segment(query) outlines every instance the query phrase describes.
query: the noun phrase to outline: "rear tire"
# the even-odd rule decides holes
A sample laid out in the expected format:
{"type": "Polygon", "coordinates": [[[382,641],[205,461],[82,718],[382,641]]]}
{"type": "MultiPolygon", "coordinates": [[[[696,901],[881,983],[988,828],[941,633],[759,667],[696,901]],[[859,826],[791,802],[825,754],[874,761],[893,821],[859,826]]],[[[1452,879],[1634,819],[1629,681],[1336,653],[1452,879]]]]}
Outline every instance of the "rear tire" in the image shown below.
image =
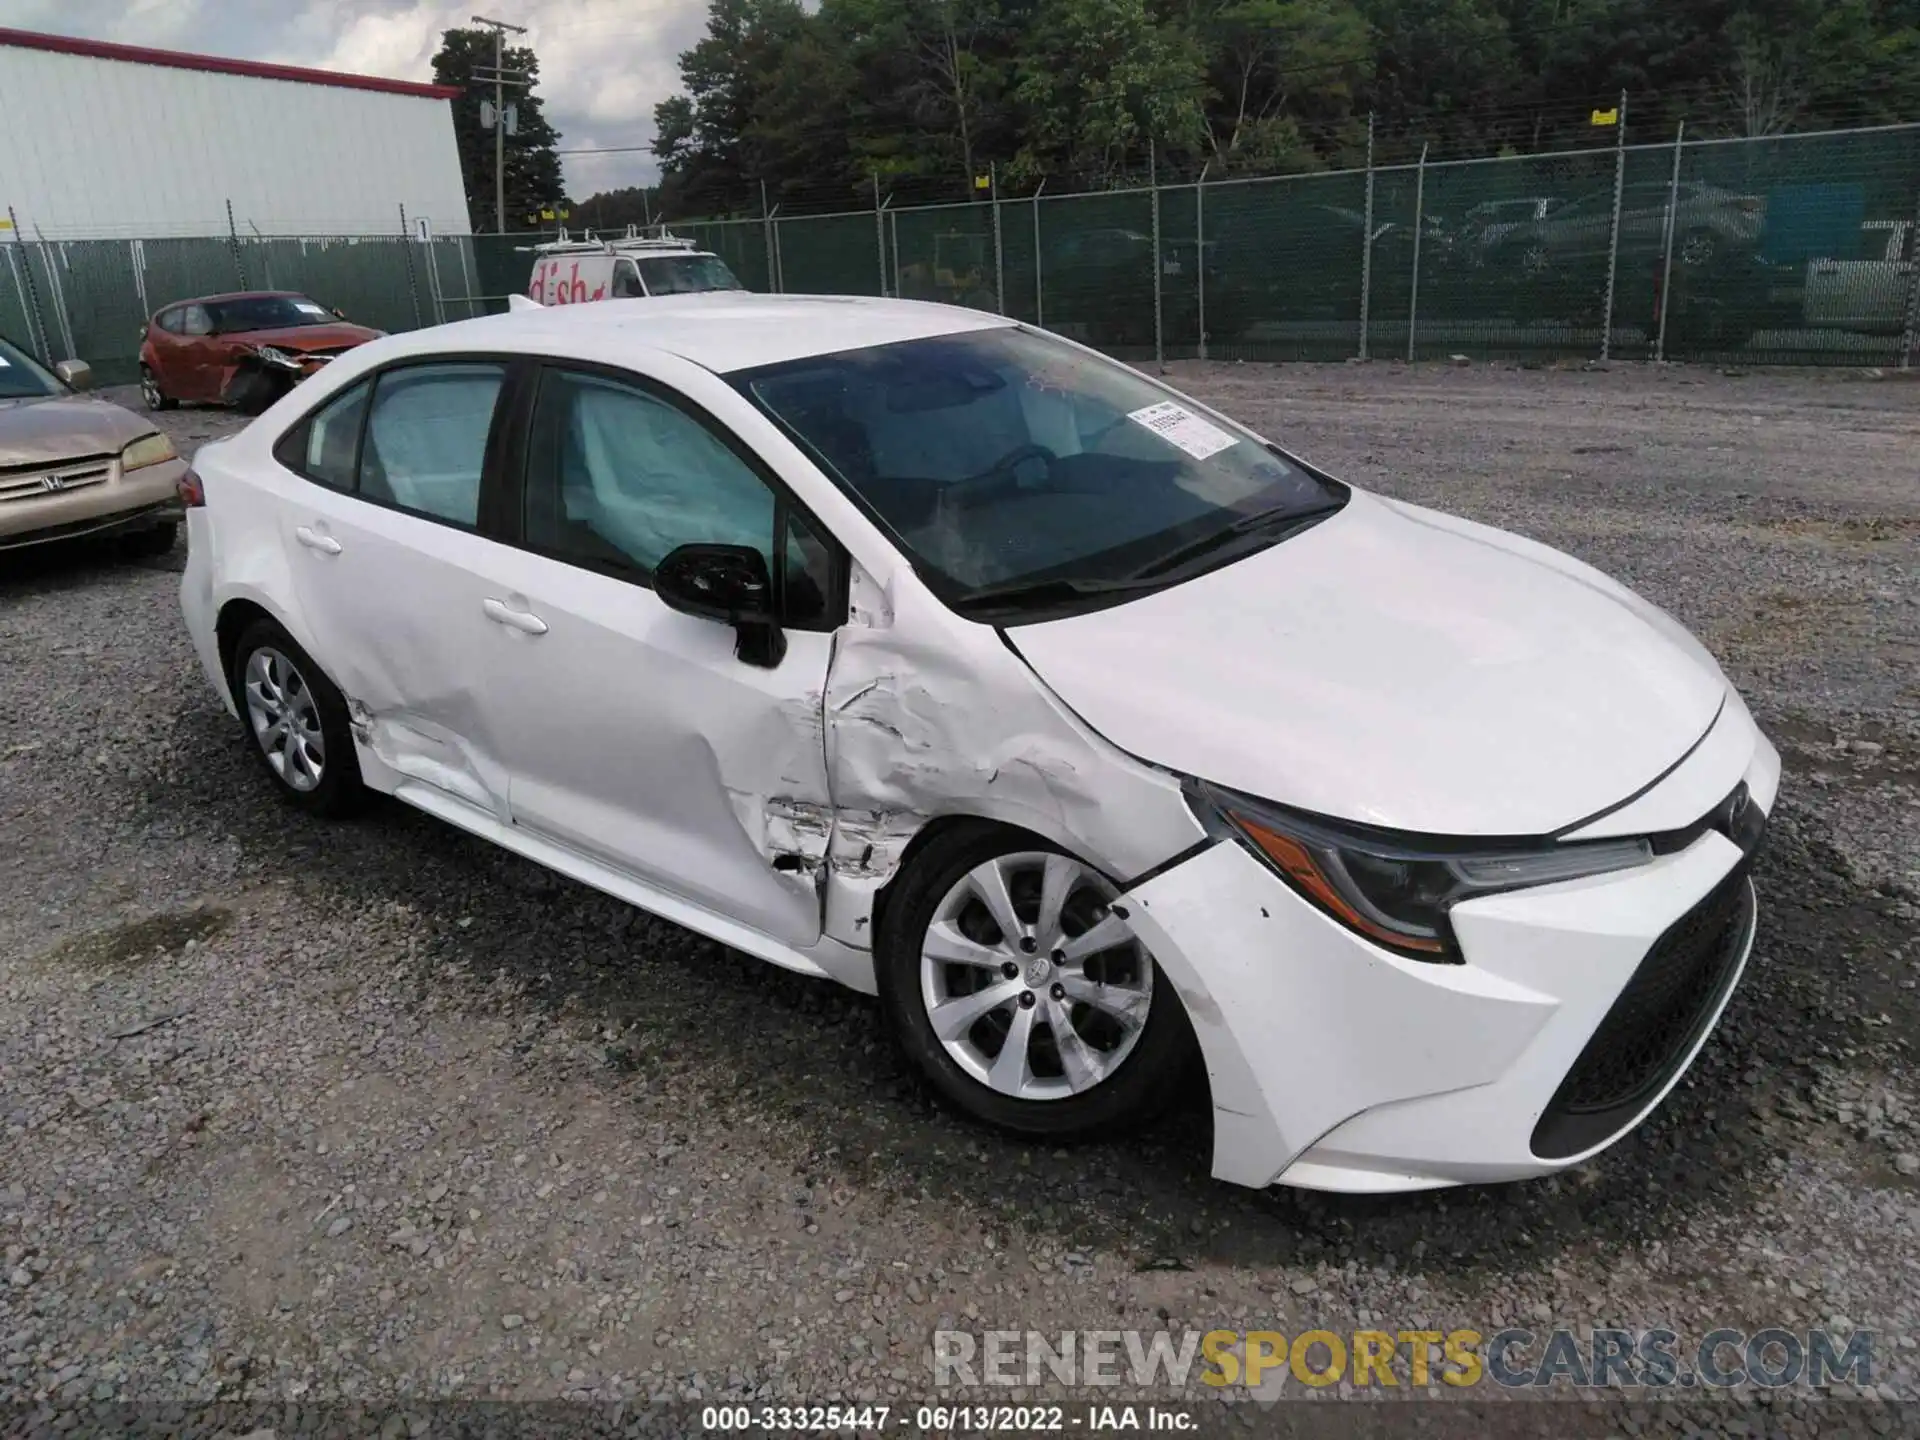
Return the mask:
{"type": "Polygon", "coordinates": [[[1108,910],[1117,888],[1099,872],[1032,835],[984,822],[954,828],[925,845],[896,882],[876,937],[876,971],[880,1001],[900,1048],[947,1102],[973,1118],[1022,1136],[1061,1140],[1090,1138],[1144,1126],[1177,1097],[1194,1042],[1178,996],[1145,949],[1108,910]],[[986,897],[1002,876],[1001,897],[1021,935],[1007,937],[986,897]]]}
{"type": "Polygon", "coordinates": [[[151,411],[164,411],[176,408],[179,402],[165,394],[156,375],[148,365],[142,363],[139,371],[142,396],[147,409],[151,411]]]}
{"type": "Polygon", "coordinates": [[[320,668],[277,623],[261,617],[246,627],[234,648],[228,678],[248,747],[289,805],[331,818],[349,814],[363,806],[367,794],[360,774],[345,700],[320,668]]]}

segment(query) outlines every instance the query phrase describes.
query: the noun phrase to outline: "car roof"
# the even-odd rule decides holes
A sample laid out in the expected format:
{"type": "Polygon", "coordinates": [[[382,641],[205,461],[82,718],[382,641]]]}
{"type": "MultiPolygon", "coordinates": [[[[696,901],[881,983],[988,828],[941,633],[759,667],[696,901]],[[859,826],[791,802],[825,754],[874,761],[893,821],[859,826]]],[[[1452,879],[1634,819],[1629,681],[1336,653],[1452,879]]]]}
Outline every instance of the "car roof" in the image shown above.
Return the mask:
{"type": "Polygon", "coordinates": [[[924,302],[861,296],[769,295],[734,290],[528,309],[411,332],[394,338],[403,351],[422,355],[454,350],[526,351],[618,363],[619,352],[637,347],[669,353],[721,374],[796,359],[914,339],[1010,326],[1014,321],[981,311],[924,302]]]}
{"type": "Polygon", "coordinates": [[[247,299],[278,298],[306,298],[303,292],[280,290],[255,290],[257,291],[227,292],[192,297],[169,303],[162,309],[172,309],[184,305],[224,302],[247,299]]]}

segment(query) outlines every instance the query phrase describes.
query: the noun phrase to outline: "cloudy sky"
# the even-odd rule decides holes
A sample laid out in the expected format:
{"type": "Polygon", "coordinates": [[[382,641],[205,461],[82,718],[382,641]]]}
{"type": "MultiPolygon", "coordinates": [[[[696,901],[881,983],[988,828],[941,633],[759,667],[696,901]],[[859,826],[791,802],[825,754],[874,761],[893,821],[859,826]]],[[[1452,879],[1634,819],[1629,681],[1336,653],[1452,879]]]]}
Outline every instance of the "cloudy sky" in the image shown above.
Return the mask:
{"type": "MultiPolygon", "coordinates": [[[[643,146],[652,139],[652,107],[677,88],[677,57],[704,29],[706,0],[0,0],[0,26],[422,81],[431,80],[431,61],[442,31],[481,13],[529,28],[526,38],[539,56],[546,113],[562,134],[561,149],[643,146]]],[[[564,155],[569,191],[577,198],[611,187],[651,181],[657,173],[650,154],[564,155]]]]}

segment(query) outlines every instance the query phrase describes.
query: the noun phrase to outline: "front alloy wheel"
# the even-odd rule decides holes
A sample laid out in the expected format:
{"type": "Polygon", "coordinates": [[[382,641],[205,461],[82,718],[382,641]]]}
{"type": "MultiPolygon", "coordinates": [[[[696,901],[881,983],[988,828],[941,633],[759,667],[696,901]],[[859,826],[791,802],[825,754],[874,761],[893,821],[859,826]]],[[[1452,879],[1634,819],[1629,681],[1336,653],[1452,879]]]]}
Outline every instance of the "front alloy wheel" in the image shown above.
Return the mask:
{"type": "Polygon", "coordinates": [[[1117,892],[1105,878],[1066,855],[1021,851],[981,862],[949,887],[925,932],[921,950],[921,994],[929,1021],[949,1056],[971,1077],[1003,1095],[1042,1102],[1088,1091],[1110,1076],[1133,1052],[1151,1008],[1153,969],[1144,950],[1109,907],[1117,892]]]}
{"type": "Polygon", "coordinates": [[[880,995],[902,1048],[946,1099],[975,1117],[1021,1134],[1061,1139],[1110,1132],[1144,1123],[1174,1097],[1193,1042],[1178,997],[1115,905],[1120,892],[1102,872],[1023,833],[981,823],[958,827],[927,843],[895,882],[881,918],[875,953],[880,995]]]}

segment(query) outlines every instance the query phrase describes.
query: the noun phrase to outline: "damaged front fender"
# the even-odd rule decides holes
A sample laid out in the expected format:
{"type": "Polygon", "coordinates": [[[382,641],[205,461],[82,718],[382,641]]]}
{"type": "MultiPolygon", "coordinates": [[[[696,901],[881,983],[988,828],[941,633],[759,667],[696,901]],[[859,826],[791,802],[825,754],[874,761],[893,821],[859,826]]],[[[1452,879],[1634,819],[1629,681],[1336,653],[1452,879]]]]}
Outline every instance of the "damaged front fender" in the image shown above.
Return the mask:
{"type": "Polygon", "coordinates": [[[956,815],[1025,828],[1120,878],[1144,872],[1203,838],[1174,778],[1115,749],[1078,720],[989,627],[964,621],[912,582],[881,590],[862,575],[854,586],[854,621],[839,631],[823,705],[832,823],[826,854],[824,927],[828,937],[869,949],[875,895],[894,875],[911,840],[932,820],[956,815]]]}

